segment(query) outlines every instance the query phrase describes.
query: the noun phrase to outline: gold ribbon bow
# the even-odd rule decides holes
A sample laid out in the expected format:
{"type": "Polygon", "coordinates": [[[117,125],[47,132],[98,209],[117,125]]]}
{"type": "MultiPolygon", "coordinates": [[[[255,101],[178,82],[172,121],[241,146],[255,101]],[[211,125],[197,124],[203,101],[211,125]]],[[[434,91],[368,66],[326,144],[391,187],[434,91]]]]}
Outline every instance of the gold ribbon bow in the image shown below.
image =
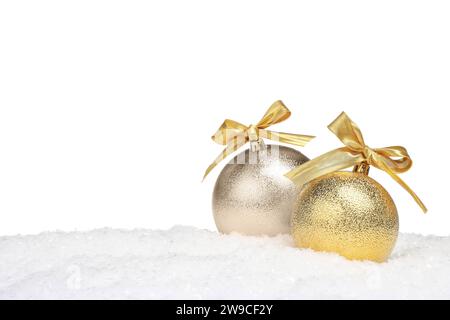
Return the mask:
{"type": "Polygon", "coordinates": [[[402,180],[396,175],[410,169],[412,165],[412,161],[406,149],[400,146],[394,146],[383,148],[372,149],[365,144],[362,134],[358,126],[343,112],[327,127],[344,143],[345,147],[336,149],[322,155],[301,165],[287,173],[286,176],[296,183],[304,184],[320,176],[354,166],[364,164],[371,165],[386,172],[411,195],[424,212],[427,212],[426,207],[412,189],[402,180]]]}
{"type": "Polygon", "coordinates": [[[282,101],[278,100],[272,104],[260,121],[255,125],[246,126],[233,120],[228,119],[227,118],[212,137],[212,140],[221,145],[226,145],[226,148],[222,152],[209,166],[206,170],[203,179],[205,178],[214,167],[229,155],[248,142],[254,142],[259,141],[260,138],[264,138],[294,145],[303,146],[308,142],[314,138],[314,136],[277,132],[266,130],[265,129],[274,124],[280,123],[290,117],[291,113],[288,108],[284,105],[282,101]]]}

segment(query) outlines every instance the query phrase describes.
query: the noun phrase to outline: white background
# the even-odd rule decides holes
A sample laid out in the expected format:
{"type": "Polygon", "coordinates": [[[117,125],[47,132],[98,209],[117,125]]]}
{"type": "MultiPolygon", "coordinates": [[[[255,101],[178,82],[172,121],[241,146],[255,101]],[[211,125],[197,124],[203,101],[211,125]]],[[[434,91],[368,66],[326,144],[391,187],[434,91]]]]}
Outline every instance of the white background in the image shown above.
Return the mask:
{"type": "Polygon", "coordinates": [[[209,138],[226,117],[248,124],[257,122],[273,101],[281,98],[293,113],[293,117],[271,129],[283,131],[318,135],[303,151],[310,158],[342,145],[325,127],[343,110],[360,126],[369,145],[375,147],[402,145],[407,147],[414,161],[413,169],[401,176],[427,204],[430,212],[425,216],[407,193],[383,172],[372,169],[371,176],[383,184],[397,202],[402,232],[450,234],[449,156],[450,58],[450,3],[446,1],[219,1],[18,1],[0,2],[0,234],[33,233],[50,230],[83,230],[100,227],[141,228],[168,228],[177,223],[215,229],[210,207],[212,189],[220,166],[201,184],[203,171],[222,149],[209,138]]]}

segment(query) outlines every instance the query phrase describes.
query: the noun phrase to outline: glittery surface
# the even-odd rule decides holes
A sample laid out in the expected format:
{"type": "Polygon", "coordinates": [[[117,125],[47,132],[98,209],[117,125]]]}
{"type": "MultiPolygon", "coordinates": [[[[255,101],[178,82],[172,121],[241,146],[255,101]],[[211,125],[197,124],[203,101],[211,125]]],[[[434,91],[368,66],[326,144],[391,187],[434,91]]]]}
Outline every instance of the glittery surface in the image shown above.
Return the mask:
{"type": "Polygon", "coordinates": [[[316,179],[305,185],[296,200],[292,217],[292,233],[297,246],[309,248],[320,251],[336,252],[350,259],[384,261],[388,258],[395,244],[398,234],[398,216],[396,206],[387,191],[377,182],[364,174],[348,172],[335,172],[316,179]]]}
{"type": "Polygon", "coordinates": [[[292,205],[299,191],[297,186],[282,174],[309,160],[303,154],[291,148],[282,146],[268,145],[266,150],[258,152],[245,151],[238,155],[227,164],[218,177],[213,194],[213,210],[215,222],[219,231],[225,233],[236,232],[247,235],[274,235],[282,233],[289,233],[292,205]]]}

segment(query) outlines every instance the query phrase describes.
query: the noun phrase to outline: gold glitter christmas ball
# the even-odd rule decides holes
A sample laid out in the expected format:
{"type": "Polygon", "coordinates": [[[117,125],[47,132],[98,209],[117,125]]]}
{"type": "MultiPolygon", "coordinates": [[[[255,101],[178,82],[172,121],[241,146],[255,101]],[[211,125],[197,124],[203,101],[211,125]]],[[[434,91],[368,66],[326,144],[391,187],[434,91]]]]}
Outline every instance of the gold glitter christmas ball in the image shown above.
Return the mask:
{"type": "Polygon", "coordinates": [[[305,185],[298,196],[295,203],[292,218],[292,234],[297,247],[309,248],[319,251],[335,252],[349,259],[364,260],[370,260],[380,262],[387,260],[395,244],[398,235],[399,221],[396,207],[391,197],[385,189],[377,182],[363,173],[349,172],[334,172],[315,179],[305,185]]]}
{"type": "Polygon", "coordinates": [[[310,160],[300,152],[288,147],[276,145],[267,145],[259,151],[253,151],[247,150],[239,154],[226,165],[218,177],[213,194],[213,212],[216,225],[219,231],[223,233],[237,232],[246,235],[265,235],[272,236],[283,233],[289,233],[292,210],[292,206],[299,189],[294,183],[284,176],[284,173],[310,160]]]}

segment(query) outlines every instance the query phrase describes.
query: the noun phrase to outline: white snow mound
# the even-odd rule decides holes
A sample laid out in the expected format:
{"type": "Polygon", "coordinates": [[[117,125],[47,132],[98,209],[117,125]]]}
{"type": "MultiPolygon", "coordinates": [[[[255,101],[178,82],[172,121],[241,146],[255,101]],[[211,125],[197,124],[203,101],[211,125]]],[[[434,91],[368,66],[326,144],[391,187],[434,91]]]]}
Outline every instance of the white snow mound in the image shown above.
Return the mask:
{"type": "Polygon", "coordinates": [[[417,298],[434,299],[450,298],[450,237],[423,236],[408,234],[401,234],[394,252],[387,263],[360,262],[350,261],[337,255],[294,248],[290,236],[266,237],[247,237],[239,235],[224,235],[191,227],[175,227],[169,230],[138,230],[128,231],[109,229],[70,233],[53,232],[30,236],[0,237],[0,298],[5,299],[215,299],[395,299],[417,298]]]}

